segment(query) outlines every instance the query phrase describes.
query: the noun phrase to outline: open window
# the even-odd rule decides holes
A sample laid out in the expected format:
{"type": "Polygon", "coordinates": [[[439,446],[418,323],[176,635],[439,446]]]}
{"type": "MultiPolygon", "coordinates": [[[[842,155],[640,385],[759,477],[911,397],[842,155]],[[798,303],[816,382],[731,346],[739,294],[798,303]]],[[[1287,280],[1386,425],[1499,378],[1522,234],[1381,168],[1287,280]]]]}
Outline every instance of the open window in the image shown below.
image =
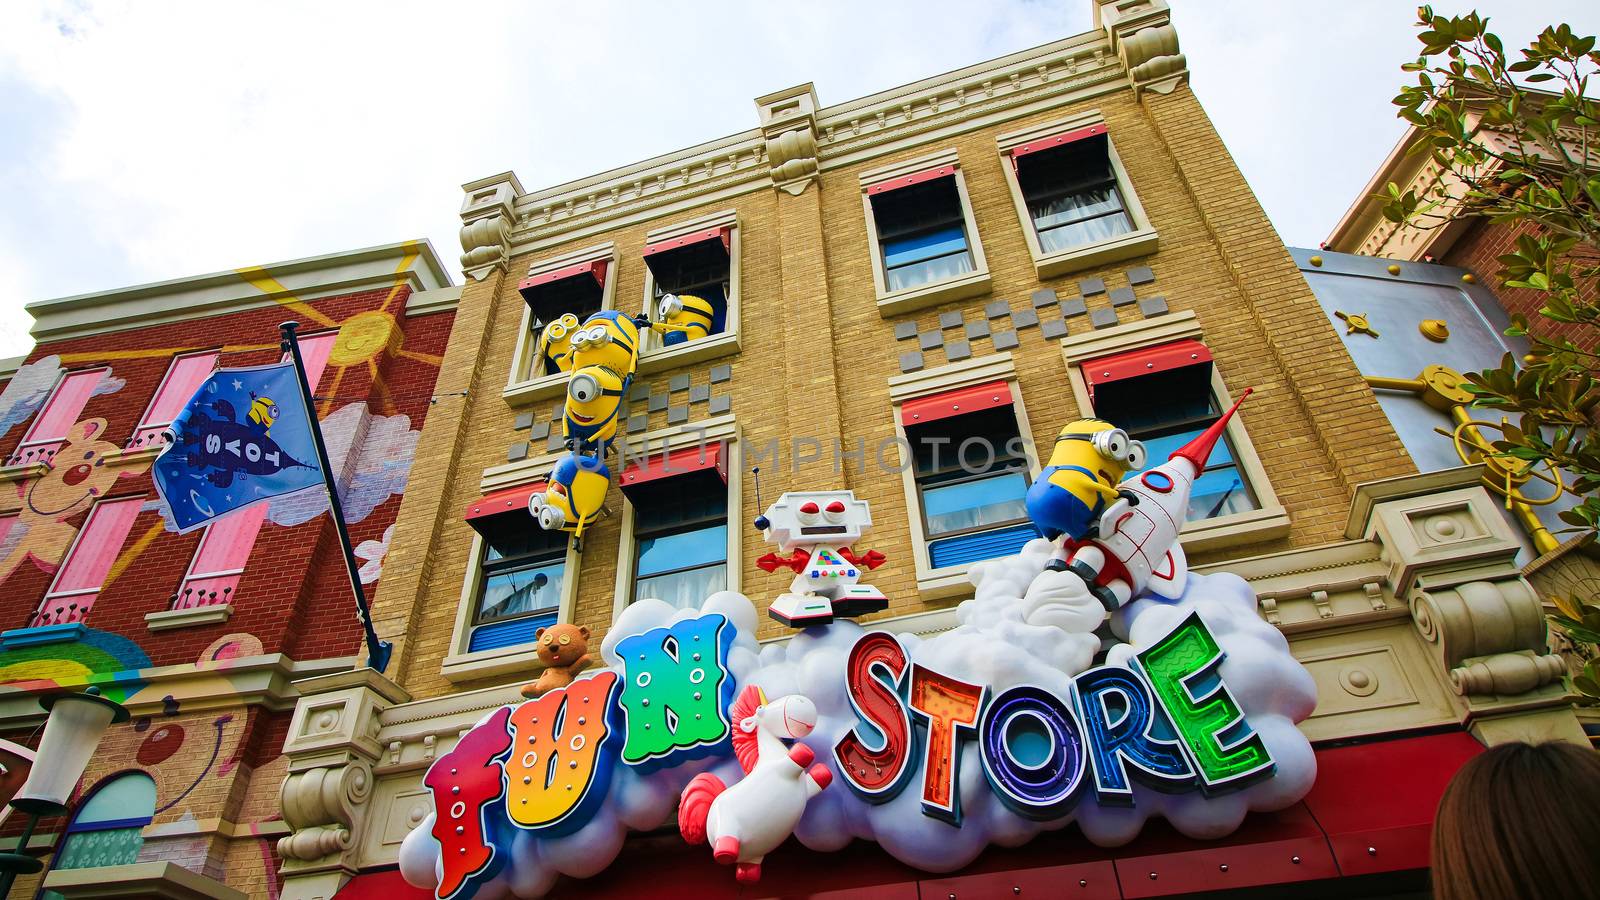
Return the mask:
{"type": "Polygon", "coordinates": [[[625,469],[619,483],[631,509],[632,537],[632,582],[628,603],[651,596],[683,609],[696,608],[708,595],[728,588],[729,532],[729,492],[724,445],[719,443],[701,447],[691,447],[657,455],[625,469]]]}
{"type": "Polygon", "coordinates": [[[564,373],[553,357],[560,354],[540,341],[546,327],[558,322],[555,347],[561,348],[560,338],[595,312],[613,307],[611,301],[615,274],[614,244],[608,243],[533,263],[517,289],[525,305],[513,369],[507,391],[509,398],[527,392],[530,383],[545,390],[533,392],[538,396],[560,393],[564,373]]]}
{"type": "Polygon", "coordinates": [[[11,455],[5,461],[6,465],[25,465],[49,463],[65,441],[70,430],[77,421],[102,380],[110,374],[110,368],[101,367],[93,369],[69,372],[62,376],[43,405],[35,416],[33,423],[11,455]]]}
{"type": "Polygon", "coordinates": [[[75,537],[31,623],[30,627],[76,624],[86,619],[130,532],[144,502],[144,497],[103,499],[92,506],[84,523],[75,537]]]}
{"type": "Polygon", "coordinates": [[[989,279],[962,173],[953,151],[938,156],[905,163],[861,175],[881,313],[890,315],[980,293],[988,287],[989,279]]]}
{"type": "Polygon", "coordinates": [[[653,343],[667,347],[676,346],[726,331],[732,285],[731,227],[721,225],[650,244],[645,248],[644,259],[651,275],[652,297],[651,320],[670,324],[674,329],[658,337],[653,343]],[[662,309],[661,302],[668,294],[678,298],[675,309],[662,309]]]}
{"type": "Polygon", "coordinates": [[[179,355],[174,358],[127,446],[129,450],[165,447],[164,433],[217,365],[220,353],[214,350],[179,355]]]}
{"type": "Polygon", "coordinates": [[[1000,137],[1005,172],[1039,276],[1043,278],[1154,252],[1157,242],[1114,148],[1107,125],[1094,114],[1066,123],[1051,123],[1000,137]]]}
{"type": "Polygon", "coordinates": [[[558,621],[567,576],[568,534],[562,531],[544,531],[527,511],[526,496],[545,487],[542,483],[514,491],[520,504],[499,496],[487,498],[468,512],[468,521],[480,536],[477,563],[478,573],[471,605],[467,653],[533,643],[537,629],[558,621]]]}

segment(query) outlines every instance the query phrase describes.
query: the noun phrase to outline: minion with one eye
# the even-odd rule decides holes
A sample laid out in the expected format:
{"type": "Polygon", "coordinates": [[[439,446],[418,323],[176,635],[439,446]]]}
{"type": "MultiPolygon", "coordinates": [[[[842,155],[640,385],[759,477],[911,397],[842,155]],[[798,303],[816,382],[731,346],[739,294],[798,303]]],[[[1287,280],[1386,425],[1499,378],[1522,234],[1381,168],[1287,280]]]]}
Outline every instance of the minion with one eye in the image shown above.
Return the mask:
{"type": "Polygon", "coordinates": [[[658,305],[658,320],[650,326],[663,336],[663,346],[673,346],[707,336],[711,331],[716,311],[710,302],[698,296],[665,294],[658,305]]]}
{"type": "Polygon", "coordinates": [[[580,547],[584,530],[600,514],[609,485],[610,477],[609,469],[599,457],[568,454],[557,463],[548,480],[546,491],[531,494],[528,503],[529,511],[537,520],[541,528],[548,531],[561,530],[572,532],[580,547]]]}
{"type": "Polygon", "coordinates": [[[259,397],[252,393],[252,402],[247,414],[247,419],[249,423],[263,433],[267,433],[279,412],[279,408],[273,400],[267,397],[259,397]]]}
{"type": "Polygon", "coordinates": [[[576,370],[593,366],[603,366],[624,379],[631,379],[637,368],[640,326],[637,321],[613,310],[603,310],[590,315],[578,330],[572,333],[570,340],[572,346],[571,369],[576,370]]]}
{"type": "Polygon", "coordinates": [[[547,360],[545,374],[552,374],[558,371],[567,372],[572,369],[572,338],[578,329],[580,323],[575,314],[569,313],[560,316],[544,326],[539,338],[537,356],[547,360]]]}
{"type": "Polygon", "coordinates": [[[579,451],[596,450],[601,453],[614,438],[619,424],[621,406],[627,382],[611,369],[598,365],[589,365],[575,370],[569,377],[564,416],[564,431],[569,447],[579,451]]]}
{"type": "Polygon", "coordinates": [[[1109,504],[1120,498],[1117,486],[1128,472],[1142,469],[1147,461],[1147,451],[1141,442],[1130,439],[1126,432],[1102,420],[1086,419],[1071,422],[1062,429],[1046,466],[1026,494],[1025,505],[1030,518],[1046,538],[1053,541],[1064,535],[1075,542],[1094,535],[1097,523],[1109,504]]]}

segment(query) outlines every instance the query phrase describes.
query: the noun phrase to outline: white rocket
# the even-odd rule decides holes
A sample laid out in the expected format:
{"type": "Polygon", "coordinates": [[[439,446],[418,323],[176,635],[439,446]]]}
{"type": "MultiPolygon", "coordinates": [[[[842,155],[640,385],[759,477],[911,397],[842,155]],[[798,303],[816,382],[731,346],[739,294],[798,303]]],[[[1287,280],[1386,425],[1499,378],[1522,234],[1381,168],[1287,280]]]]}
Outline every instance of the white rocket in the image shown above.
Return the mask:
{"type": "Polygon", "coordinates": [[[1189,568],[1179,540],[1194,480],[1201,474],[1216,443],[1220,440],[1230,418],[1252,391],[1248,387],[1231,407],[1201,434],[1171,454],[1166,462],[1125,479],[1117,488],[1125,496],[1108,507],[1099,520],[1098,537],[1075,542],[1065,538],[1061,554],[1050,566],[1079,574],[1106,608],[1112,611],[1147,590],[1165,599],[1178,599],[1185,587],[1189,568]]]}

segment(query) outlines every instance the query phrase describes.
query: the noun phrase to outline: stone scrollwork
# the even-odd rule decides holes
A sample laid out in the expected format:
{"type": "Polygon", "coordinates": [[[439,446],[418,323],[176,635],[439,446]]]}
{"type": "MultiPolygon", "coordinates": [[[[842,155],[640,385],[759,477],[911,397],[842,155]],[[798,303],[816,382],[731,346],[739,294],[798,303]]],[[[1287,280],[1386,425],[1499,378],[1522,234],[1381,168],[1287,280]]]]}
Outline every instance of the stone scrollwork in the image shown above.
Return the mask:
{"type": "Polygon", "coordinates": [[[780,134],[766,143],[766,151],[773,181],[775,185],[797,195],[803,191],[805,186],[818,171],[817,144],[814,130],[808,126],[780,134]]]}
{"type": "Polygon", "coordinates": [[[460,259],[464,270],[477,280],[482,280],[490,271],[507,263],[510,229],[508,218],[499,213],[464,224],[460,231],[460,240],[464,251],[460,259]]]}
{"type": "Polygon", "coordinates": [[[288,775],[281,789],[280,798],[285,822],[295,831],[278,842],[278,852],[286,859],[314,862],[350,849],[352,845],[352,830],[356,825],[361,808],[371,796],[374,779],[370,766],[362,760],[352,760],[343,765],[319,767],[288,775]]]}
{"type": "Polygon", "coordinates": [[[1513,695],[1525,693],[1556,681],[1566,672],[1560,657],[1548,653],[1545,621],[1538,596],[1528,581],[1516,576],[1491,580],[1473,581],[1436,588],[1419,587],[1411,597],[1412,617],[1421,636],[1436,647],[1453,688],[1461,695],[1513,695]]]}
{"type": "Polygon", "coordinates": [[[816,114],[818,103],[813,86],[808,83],[756,98],[756,102],[770,175],[775,187],[798,197],[817,177],[819,166],[816,114]]]}
{"type": "Polygon", "coordinates": [[[1162,0],[1101,0],[1096,9],[1097,23],[1106,31],[1123,62],[1136,93],[1147,90],[1165,94],[1169,93],[1186,80],[1188,72],[1186,57],[1180,52],[1177,32],[1170,20],[1170,10],[1162,0]]]}

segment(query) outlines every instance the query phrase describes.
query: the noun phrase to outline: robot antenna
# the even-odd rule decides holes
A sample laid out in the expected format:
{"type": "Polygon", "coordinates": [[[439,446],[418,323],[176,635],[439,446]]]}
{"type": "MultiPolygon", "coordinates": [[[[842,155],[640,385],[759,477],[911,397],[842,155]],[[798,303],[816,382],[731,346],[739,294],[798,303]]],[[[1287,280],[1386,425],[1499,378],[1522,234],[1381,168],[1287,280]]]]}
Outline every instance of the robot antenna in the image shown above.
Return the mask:
{"type": "MultiPolygon", "coordinates": [[[[758,465],[751,469],[755,484],[757,507],[758,509],[763,508],[759,475],[760,469],[758,465]]],[[[765,532],[770,525],[770,522],[764,514],[758,514],[753,523],[754,528],[758,531],[765,532]]]]}

